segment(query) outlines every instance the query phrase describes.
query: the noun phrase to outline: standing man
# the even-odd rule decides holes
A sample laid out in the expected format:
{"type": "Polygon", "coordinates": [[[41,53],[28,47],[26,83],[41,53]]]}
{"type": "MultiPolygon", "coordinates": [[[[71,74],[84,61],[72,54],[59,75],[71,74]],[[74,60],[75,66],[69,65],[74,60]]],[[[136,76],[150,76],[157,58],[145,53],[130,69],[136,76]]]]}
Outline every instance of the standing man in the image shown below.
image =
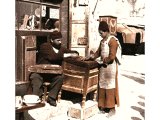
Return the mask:
{"type": "MultiPolygon", "coordinates": [[[[62,38],[62,36],[61,32],[56,31],[52,31],[54,32],[49,36],[50,41],[45,43],[42,43],[39,48],[37,59],[37,64],[47,64],[62,65],[64,53],[77,53],[78,55],[78,52],[74,51],[72,51],[62,46],[61,42],[62,38]]],[[[46,74],[32,73],[30,76],[31,84],[33,92],[33,94],[37,95],[41,97],[43,93],[43,84],[44,80],[48,80],[51,84],[50,83],[49,90],[48,99],[47,101],[50,105],[55,106],[58,104],[56,103],[57,97],[62,85],[64,77],[63,74],[46,74]]]]}

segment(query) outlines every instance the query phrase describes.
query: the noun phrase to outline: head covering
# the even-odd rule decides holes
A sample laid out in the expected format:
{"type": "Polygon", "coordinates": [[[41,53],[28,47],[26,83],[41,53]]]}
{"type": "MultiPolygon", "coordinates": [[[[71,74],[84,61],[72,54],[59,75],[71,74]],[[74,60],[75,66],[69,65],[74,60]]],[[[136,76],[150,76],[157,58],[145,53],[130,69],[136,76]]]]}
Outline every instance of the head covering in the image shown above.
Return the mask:
{"type": "Polygon", "coordinates": [[[62,36],[61,32],[57,31],[52,31],[54,32],[50,34],[49,38],[53,40],[57,39],[62,38],[62,36]]]}
{"type": "Polygon", "coordinates": [[[109,32],[109,27],[107,23],[108,22],[102,21],[99,23],[99,26],[98,30],[101,31],[105,32],[109,32]]]}

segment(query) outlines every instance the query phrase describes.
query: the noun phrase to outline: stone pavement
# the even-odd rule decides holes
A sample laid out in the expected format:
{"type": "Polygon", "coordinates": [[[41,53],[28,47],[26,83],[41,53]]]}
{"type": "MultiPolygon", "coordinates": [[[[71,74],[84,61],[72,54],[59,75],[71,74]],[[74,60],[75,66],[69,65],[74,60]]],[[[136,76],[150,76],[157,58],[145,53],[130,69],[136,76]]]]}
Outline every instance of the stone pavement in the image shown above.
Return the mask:
{"type": "MultiPolygon", "coordinates": [[[[116,108],[116,114],[114,117],[108,118],[107,119],[106,114],[98,114],[98,109],[95,115],[94,115],[86,119],[87,120],[95,120],[99,119],[104,120],[144,120],[145,118],[145,99],[144,88],[145,82],[144,61],[144,55],[133,56],[123,55],[122,65],[120,66],[119,85],[120,105],[121,106],[116,108]]],[[[63,99],[58,103],[57,107],[50,106],[47,102],[45,107],[32,110],[25,112],[25,120],[78,120],[78,119],[67,116],[69,108],[74,104],[72,101],[63,99]]]]}

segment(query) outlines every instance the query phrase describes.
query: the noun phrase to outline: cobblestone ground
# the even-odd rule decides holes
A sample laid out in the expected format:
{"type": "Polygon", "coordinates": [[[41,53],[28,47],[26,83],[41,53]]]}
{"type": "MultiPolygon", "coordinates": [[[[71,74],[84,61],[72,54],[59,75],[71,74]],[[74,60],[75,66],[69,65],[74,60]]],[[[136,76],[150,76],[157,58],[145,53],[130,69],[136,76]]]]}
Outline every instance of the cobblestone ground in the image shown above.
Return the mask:
{"type": "MultiPolygon", "coordinates": [[[[145,62],[144,55],[131,56],[127,55],[123,55],[122,65],[120,67],[119,86],[120,103],[120,107],[116,107],[116,115],[110,118],[106,118],[106,114],[98,114],[98,112],[94,115],[87,119],[88,120],[95,120],[99,119],[104,120],[144,120],[145,118],[145,96],[144,92],[145,78],[145,74],[144,70],[145,68],[144,64],[145,62]]],[[[73,106],[73,102],[69,100],[62,99],[58,104],[56,108],[51,106],[47,103],[45,107],[33,110],[27,111],[29,112],[24,113],[25,117],[25,120],[78,120],[67,115],[68,111],[68,109],[72,104],[73,106]]]]}

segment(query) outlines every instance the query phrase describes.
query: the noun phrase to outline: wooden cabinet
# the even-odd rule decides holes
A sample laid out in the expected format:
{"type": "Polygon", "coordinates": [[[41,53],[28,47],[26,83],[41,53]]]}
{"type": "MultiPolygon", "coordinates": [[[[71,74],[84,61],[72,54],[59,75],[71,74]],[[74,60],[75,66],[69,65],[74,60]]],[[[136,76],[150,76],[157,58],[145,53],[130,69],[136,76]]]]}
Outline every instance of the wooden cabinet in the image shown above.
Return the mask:
{"type": "MultiPolygon", "coordinates": [[[[63,64],[63,71],[65,78],[62,86],[62,90],[70,91],[73,92],[77,93],[82,94],[82,108],[86,107],[85,106],[85,103],[87,94],[93,91],[94,91],[94,95],[93,99],[96,100],[96,96],[98,81],[98,63],[94,61],[81,61],[80,58],[65,58],[63,64]]],[[[60,95],[61,97],[61,93],[60,91],[60,95]]]]}
{"type": "Polygon", "coordinates": [[[111,34],[116,35],[117,27],[117,17],[111,16],[99,16],[99,21],[106,21],[108,23],[110,32],[111,34]]]}
{"type": "Polygon", "coordinates": [[[15,22],[15,26],[16,38],[15,36],[16,46],[16,84],[29,82],[28,81],[29,75],[28,68],[29,66],[37,64],[36,63],[36,54],[38,50],[38,46],[43,42],[47,42],[48,36],[49,34],[53,32],[53,30],[59,30],[60,32],[60,20],[61,22],[60,15],[60,4],[62,1],[42,0],[16,0],[16,9],[15,13],[16,17],[15,22]]]}

